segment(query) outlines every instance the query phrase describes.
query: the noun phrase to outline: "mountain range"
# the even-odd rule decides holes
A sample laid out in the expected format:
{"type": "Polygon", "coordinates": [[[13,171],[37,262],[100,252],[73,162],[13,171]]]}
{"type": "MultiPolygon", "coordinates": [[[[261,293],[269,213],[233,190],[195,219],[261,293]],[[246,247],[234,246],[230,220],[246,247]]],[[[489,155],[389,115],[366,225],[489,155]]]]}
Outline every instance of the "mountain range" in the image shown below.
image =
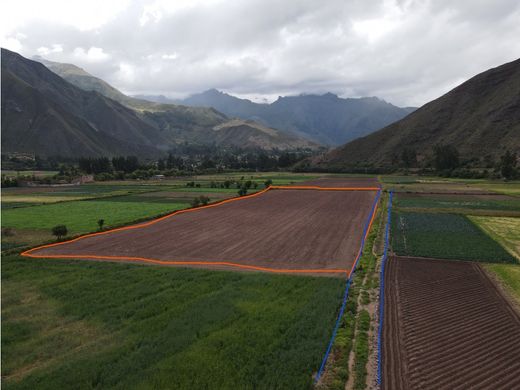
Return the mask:
{"type": "Polygon", "coordinates": [[[229,147],[238,145],[245,149],[252,148],[275,149],[318,148],[317,144],[300,137],[245,121],[240,124],[212,108],[193,107],[156,103],[127,96],[100,79],[71,64],[65,64],[46,62],[46,66],[39,62],[27,59],[16,53],[2,48],[2,152],[15,152],[32,153],[44,156],[64,156],[68,157],[89,156],[135,155],[146,158],[155,158],[177,144],[188,143],[229,147]]]}
{"type": "MultiPolygon", "coordinates": [[[[257,121],[265,125],[307,138],[323,145],[336,146],[368,134],[398,120],[403,118],[416,108],[400,108],[375,97],[361,98],[341,98],[331,93],[320,95],[307,94],[296,96],[279,97],[276,101],[270,104],[255,103],[249,100],[235,97],[215,89],[211,89],[202,93],[193,95],[183,100],[176,100],[175,103],[197,107],[212,107],[228,116],[257,121]]],[[[164,101],[164,96],[151,99],[164,101]]]]}
{"type": "Polygon", "coordinates": [[[371,166],[378,167],[388,166],[406,149],[415,151],[419,161],[429,158],[433,153],[434,146],[445,144],[458,148],[462,160],[495,161],[507,150],[520,152],[520,59],[513,61],[488,70],[473,77],[442,96],[426,104],[405,118],[370,135],[353,141],[328,153],[314,162],[315,168],[341,170],[350,168],[371,166]]]}

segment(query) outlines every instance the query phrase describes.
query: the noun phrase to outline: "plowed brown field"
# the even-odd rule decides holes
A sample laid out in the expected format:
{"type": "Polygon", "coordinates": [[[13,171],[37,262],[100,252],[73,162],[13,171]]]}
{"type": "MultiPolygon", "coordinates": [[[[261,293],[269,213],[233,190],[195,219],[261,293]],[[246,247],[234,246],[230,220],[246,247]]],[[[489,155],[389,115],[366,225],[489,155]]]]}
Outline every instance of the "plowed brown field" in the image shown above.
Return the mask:
{"type": "MultiPolygon", "coordinates": [[[[377,191],[344,191],[278,190],[274,189],[259,195],[171,216],[143,227],[110,231],[102,234],[88,236],[58,245],[32,250],[24,254],[35,257],[54,257],[130,261],[139,261],[143,259],[152,259],[165,262],[182,262],[235,263],[240,265],[270,268],[276,270],[321,270],[331,272],[350,270],[359,249],[365,224],[369,217],[377,191]]],[[[344,186],[351,185],[345,180],[344,186]]]]}
{"type": "Polygon", "coordinates": [[[485,274],[478,264],[438,260],[392,257],[387,265],[385,279],[385,312],[383,334],[383,386],[384,390],[403,389],[520,389],[520,317],[485,274]]]}

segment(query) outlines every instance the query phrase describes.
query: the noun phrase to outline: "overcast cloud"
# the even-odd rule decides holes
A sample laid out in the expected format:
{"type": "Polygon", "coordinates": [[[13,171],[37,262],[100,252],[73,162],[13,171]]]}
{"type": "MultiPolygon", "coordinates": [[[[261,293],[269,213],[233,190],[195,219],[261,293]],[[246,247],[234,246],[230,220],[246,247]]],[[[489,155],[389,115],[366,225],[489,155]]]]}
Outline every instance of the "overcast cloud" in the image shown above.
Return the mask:
{"type": "Polygon", "coordinates": [[[520,57],[520,2],[516,0],[396,0],[392,1],[374,0],[156,0],[129,1],[125,0],[47,1],[5,0],[1,4],[0,29],[1,45],[29,57],[40,55],[50,60],[73,63],[129,94],[162,94],[173,97],[181,97],[211,88],[250,98],[273,100],[279,95],[332,92],[344,97],[377,96],[400,106],[419,106],[440,95],[477,73],[520,57]]]}

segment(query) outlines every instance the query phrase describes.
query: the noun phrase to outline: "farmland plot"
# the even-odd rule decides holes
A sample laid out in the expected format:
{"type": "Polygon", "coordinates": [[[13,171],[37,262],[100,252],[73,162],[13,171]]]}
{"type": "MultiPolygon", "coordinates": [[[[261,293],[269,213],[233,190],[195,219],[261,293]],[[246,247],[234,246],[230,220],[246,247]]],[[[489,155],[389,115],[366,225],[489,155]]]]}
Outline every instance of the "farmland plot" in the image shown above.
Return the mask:
{"type": "Polygon", "coordinates": [[[110,232],[105,234],[87,237],[61,245],[34,250],[30,253],[39,257],[61,257],[134,261],[140,261],[144,258],[170,262],[178,261],[220,263],[214,265],[227,266],[224,262],[231,262],[242,265],[294,270],[314,269],[347,272],[352,265],[358,252],[365,224],[371,212],[376,195],[375,191],[325,191],[303,190],[272,190],[257,196],[173,216],[142,227],[110,232]]]}
{"type": "Polygon", "coordinates": [[[466,216],[450,214],[415,213],[401,211],[392,213],[392,248],[397,255],[442,258],[503,263],[515,263],[516,259],[499,244],[471,222],[466,216]]]}
{"type": "Polygon", "coordinates": [[[404,389],[446,390],[459,389],[520,389],[520,317],[476,263],[393,257],[387,264],[385,276],[385,310],[383,334],[383,371],[382,386],[383,390],[404,389]]]}

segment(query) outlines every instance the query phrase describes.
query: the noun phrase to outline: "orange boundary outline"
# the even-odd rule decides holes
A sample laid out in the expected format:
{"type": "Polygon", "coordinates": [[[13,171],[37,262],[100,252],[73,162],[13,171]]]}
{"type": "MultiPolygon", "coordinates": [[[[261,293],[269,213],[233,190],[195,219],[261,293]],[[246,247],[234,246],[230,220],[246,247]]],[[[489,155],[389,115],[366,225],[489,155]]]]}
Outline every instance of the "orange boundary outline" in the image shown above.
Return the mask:
{"type": "MultiPolygon", "coordinates": [[[[188,209],[178,210],[159,218],[144,223],[116,228],[100,232],[86,234],[71,240],[38,246],[27,250],[21,253],[21,256],[32,258],[73,259],[90,259],[111,261],[132,262],[142,262],[163,265],[185,265],[216,266],[225,266],[275,273],[305,273],[309,274],[326,273],[344,273],[350,276],[355,265],[362,252],[361,247],[350,270],[346,269],[278,269],[274,268],[240,264],[231,262],[187,261],[162,260],[142,257],[122,256],[82,255],[38,255],[31,253],[41,249],[63,245],[78,241],[85,238],[112,233],[113,232],[143,228],[179,214],[196,211],[217,206],[234,201],[247,199],[258,196],[272,189],[291,189],[335,191],[380,191],[380,187],[330,187],[308,186],[270,186],[263,190],[249,195],[227,199],[204,206],[188,209]]],[[[371,218],[367,229],[365,235],[362,239],[366,239],[371,229],[372,224],[375,217],[379,201],[373,208],[371,218]]]]}

